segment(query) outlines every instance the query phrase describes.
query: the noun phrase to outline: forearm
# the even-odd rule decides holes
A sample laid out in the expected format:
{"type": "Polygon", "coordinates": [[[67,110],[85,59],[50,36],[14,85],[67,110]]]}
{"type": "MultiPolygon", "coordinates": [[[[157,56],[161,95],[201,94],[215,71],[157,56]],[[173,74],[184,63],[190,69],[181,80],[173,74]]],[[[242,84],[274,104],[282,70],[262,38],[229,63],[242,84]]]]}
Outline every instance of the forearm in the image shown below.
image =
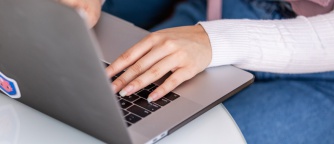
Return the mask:
{"type": "Polygon", "coordinates": [[[244,69],[260,71],[283,73],[303,73],[318,72],[334,70],[334,12],[327,14],[309,18],[299,17],[295,19],[279,20],[221,20],[209,22],[200,22],[208,34],[210,39],[212,50],[212,60],[210,66],[208,67],[231,64],[244,69]]]}

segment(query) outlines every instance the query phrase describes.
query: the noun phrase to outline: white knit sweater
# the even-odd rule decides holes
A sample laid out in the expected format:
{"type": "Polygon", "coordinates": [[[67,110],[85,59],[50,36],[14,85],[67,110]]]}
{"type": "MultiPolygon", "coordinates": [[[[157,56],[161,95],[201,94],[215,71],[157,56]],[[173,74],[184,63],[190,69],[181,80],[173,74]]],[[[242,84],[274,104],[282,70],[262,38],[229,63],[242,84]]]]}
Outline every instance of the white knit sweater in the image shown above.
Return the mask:
{"type": "Polygon", "coordinates": [[[245,19],[239,20],[222,20],[203,22],[199,22],[203,26],[209,37],[212,48],[212,60],[209,66],[210,67],[222,65],[233,65],[240,68],[250,70],[281,73],[305,73],[330,71],[334,70],[334,10],[330,13],[307,18],[302,16],[300,16],[294,19],[278,20],[249,20],[245,19]]]}

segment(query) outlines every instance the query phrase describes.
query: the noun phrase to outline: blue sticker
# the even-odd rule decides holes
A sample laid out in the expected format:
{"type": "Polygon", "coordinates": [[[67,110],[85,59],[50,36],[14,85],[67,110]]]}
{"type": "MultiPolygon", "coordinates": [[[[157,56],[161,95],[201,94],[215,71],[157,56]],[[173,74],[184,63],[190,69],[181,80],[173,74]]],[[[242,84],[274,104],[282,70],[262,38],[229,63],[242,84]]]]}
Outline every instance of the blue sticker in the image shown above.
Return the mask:
{"type": "Polygon", "coordinates": [[[2,73],[0,71],[0,90],[10,97],[13,98],[20,98],[21,96],[21,94],[18,86],[16,81],[12,79],[7,77],[2,73]]]}

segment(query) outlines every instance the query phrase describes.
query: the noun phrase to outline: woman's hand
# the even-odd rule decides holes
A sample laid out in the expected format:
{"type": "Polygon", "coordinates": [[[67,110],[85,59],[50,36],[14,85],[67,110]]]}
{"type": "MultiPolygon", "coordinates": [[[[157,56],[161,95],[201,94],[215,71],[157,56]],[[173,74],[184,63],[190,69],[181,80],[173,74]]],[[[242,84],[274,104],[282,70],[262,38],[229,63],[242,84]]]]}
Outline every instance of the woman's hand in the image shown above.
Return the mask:
{"type": "Polygon", "coordinates": [[[59,2],[76,9],[77,10],[81,11],[83,10],[85,17],[86,15],[86,20],[89,27],[90,28],[92,28],[97,22],[100,16],[101,12],[101,4],[102,0],[58,0],[59,2]]]}
{"type": "Polygon", "coordinates": [[[209,39],[205,31],[201,25],[187,26],[167,29],[155,32],[149,35],[124,53],[106,69],[108,76],[110,77],[127,68],[127,70],[111,84],[115,92],[119,92],[121,96],[127,96],[141,89],[160,78],[170,71],[174,72],[161,85],[150,94],[148,100],[149,102],[154,101],[164,96],[183,82],[193,77],[197,74],[202,71],[210,64],[212,55],[209,39]]]}

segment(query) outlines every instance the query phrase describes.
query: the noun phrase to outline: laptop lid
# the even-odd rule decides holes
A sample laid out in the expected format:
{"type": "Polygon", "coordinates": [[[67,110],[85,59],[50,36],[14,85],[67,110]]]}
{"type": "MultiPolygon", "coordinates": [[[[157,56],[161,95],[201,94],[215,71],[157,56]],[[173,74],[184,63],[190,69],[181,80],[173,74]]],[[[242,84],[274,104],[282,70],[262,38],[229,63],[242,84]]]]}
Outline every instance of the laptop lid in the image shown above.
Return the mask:
{"type": "Polygon", "coordinates": [[[131,143],[119,106],[109,86],[109,82],[105,76],[104,67],[98,57],[96,51],[97,45],[89,31],[84,24],[83,20],[71,8],[65,7],[52,0],[0,0],[0,72],[17,82],[21,95],[18,100],[40,111],[109,143],[131,143]],[[72,21],[80,21],[76,23],[72,21]]]}
{"type": "MultiPolygon", "coordinates": [[[[128,128],[126,133],[123,119],[116,100],[110,89],[109,82],[105,76],[103,67],[98,59],[101,55],[96,55],[98,47],[94,38],[85,27],[80,17],[72,10],[52,1],[48,2],[41,0],[32,0],[22,3],[17,0],[13,2],[6,2],[1,4],[13,8],[0,11],[8,13],[1,15],[7,21],[2,34],[3,39],[6,53],[0,55],[5,57],[0,59],[0,69],[10,78],[15,79],[22,90],[22,96],[20,101],[25,103],[68,124],[109,143],[129,143],[131,136],[132,142],[139,143],[154,142],[171,133],[198,116],[248,85],[252,82],[252,75],[246,72],[231,66],[226,66],[208,69],[178,87],[174,90],[181,97],[128,128]],[[20,59],[16,62],[8,61],[12,59],[20,59]],[[18,63],[24,65],[19,68],[18,63]],[[16,53],[10,57],[10,53],[16,53]],[[24,9],[21,7],[29,7],[24,9]]],[[[102,14],[102,18],[95,29],[99,43],[102,47],[104,61],[111,62],[125,50],[149,32],[143,30],[109,15],[102,14]]]]}

